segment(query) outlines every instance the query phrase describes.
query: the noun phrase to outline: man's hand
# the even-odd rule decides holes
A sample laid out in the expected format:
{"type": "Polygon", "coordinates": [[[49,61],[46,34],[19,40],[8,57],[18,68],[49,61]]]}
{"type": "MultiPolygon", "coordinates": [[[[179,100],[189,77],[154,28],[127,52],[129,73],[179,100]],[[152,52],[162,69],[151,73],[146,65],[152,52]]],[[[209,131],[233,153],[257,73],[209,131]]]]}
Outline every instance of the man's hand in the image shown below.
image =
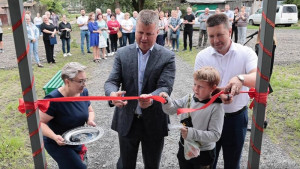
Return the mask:
{"type": "Polygon", "coordinates": [[[148,97],[153,96],[150,94],[144,94],[140,95],[141,98],[139,100],[139,106],[144,109],[147,108],[152,105],[153,101],[153,100],[148,97]]]}
{"type": "Polygon", "coordinates": [[[54,139],[59,146],[67,145],[64,143],[64,140],[61,135],[56,135],[54,139]]]}
{"type": "Polygon", "coordinates": [[[90,126],[96,127],[96,123],[94,121],[90,120],[88,120],[87,124],[90,126]]]}
{"type": "Polygon", "coordinates": [[[233,96],[238,95],[243,85],[241,81],[239,80],[237,76],[236,76],[232,78],[231,79],[225,88],[225,92],[231,92],[229,93],[233,96]]]}
{"type": "MultiPolygon", "coordinates": [[[[127,105],[128,102],[127,101],[117,100],[112,100],[112,104],[113,104],[117,107],[121,108],[127,105]]],[[[119,97],[123,96],[126,92],[127,91],[120,91],[116,92],[111,92],[110,96],[115,97],[119,97]]]]}
{"type": "Polygon", "coordinates": [[[188,134],[188,128],[184,127],[182,128],[181,129],[181,134],[184,139],[186,139],[188,134]]]}
{"type": "Polygon", "coordinates": [[[233,96],[230,94],[222,94],[221,93],[220,98],[224,104],[228,104],[232,103],[233,99],[233,96]]]}

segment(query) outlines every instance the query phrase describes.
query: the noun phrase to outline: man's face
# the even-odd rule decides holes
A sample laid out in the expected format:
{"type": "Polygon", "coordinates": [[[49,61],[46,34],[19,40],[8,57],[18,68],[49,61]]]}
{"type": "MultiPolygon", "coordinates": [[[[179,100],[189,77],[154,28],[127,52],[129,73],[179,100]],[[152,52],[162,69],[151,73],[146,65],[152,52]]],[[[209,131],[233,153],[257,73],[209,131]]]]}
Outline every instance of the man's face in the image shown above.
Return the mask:
{"type": "Polygon", "coordinates": [[[117,9],[115,10],[116,14],[120,14],[120,9],[117,9]]]}
{"type": "Polygon", "coordinates": [[[192,13],[192,9],[191,8],[187,8],[187,13],[190,13],[188,14],[192,13]]]}
{"type": "Polygon", "coordinates": [[[138,13],[137,12],[133,12],[133,17],[136,18],[137,18],[138,13]]]}
{"type": "Polygon", "coordinates": [[[225,11],[228,11],[230,9],[229,5],[225,5],[225,11]]]}
{"type": "Polygon", "coordinates": [[[81,15],[84,16],[85,14],[85,10],[81,10],[81,15]]]}
{"type": "Polygon", "coordinates": [[[222,54],[226,54],[230,47],[231,43],[231,29],[225,28],[224,24],[222,24],[212,27],[207,27],[207,32],[211,46],[217,51],[222,54]]]}
{"type": "Polygon", "coordinates": [[[209,9],[207,7],[205,10],[205,14],[208,14],[209,13],[209,9]]]}
{"type": "Polygon", "coordinates": [[[139,47],[142,51],[144,53],[145,53],[155,44],[158,33],[158,30],[155,24],[154,23],[149,25],[145,25],[145,24],[139,21],[138,22],[136,27],[136,31],[135,35],[136,41],[139,47]]]}
{"type": "Polygon", "coordinates": [[[111,14],[111,10],[109,9],[107,9],[107,14],[111,14]]]}

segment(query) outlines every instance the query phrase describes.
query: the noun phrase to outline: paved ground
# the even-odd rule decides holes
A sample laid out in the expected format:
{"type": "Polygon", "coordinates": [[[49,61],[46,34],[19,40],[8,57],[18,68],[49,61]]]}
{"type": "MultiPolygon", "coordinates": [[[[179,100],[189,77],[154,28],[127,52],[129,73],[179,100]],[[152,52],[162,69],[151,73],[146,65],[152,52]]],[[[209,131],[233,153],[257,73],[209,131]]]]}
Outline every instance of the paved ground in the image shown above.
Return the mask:
{"type": "MultiPolygon", "coordinates": [[[[117,134],[110,129],[111,121],[113,113],[113,108],[108,107],[107,102],[93,102],[92,105],[94,107],[96,114],[96,123],[105,130],[105,135],[100,140],[88,145],[89,168],[93,169],[104,168],[114,168],[118,159],[119,153],[119,148],[117,134]]],[[[272,143],[268,137],[269,136],[264,135],[262,147],[262,152],[260,166],[262,168],[276,168],[280,169],[285,168],[293,169],[300,168],[278,145],[272,143]]],[[[276,33],[278,36],[278,47],[275,60],[276,64],[288,64],[294,62],[299,62],[300,58],[298,57],[297,48],[295,44],[299,44],[300,38],[300,32],[296,30],[277,30],[276,33]]],[[[98,64],[98,65],[93,64],[90,65],[91,76],[87,86],[90,92],[90,95],[104,95],[103,85],[109,74],[113,63],[113,57],[109,57],[109,59],[98,64]]],[[[191,92],[193,66],[186,63],[177,57],[176,62],[177,69],[176,74],[176,79],[172,96],[174,98],[179,98],[191,92]]],[[[172,131],[165,140],[165,145],[162,157],[161,166],[162,169],[174,169],[178,168],[178,163],[176,157],[178,146],[179,133],[172,131]]],[[[8,69],[16,66],[16,59],[14,50],[12,37],[4,34],[5,53],[0,54],[1,60],[0,67],[4,69],[8,69]]],[[[246,168],[247,164],[249,147],[249,137],[250,133],[247,133],[247,139],[246,139],[241,162],[241,168],[246,168]]],[[[137,168],[143,168],[143,163],[141,153],[139,153],[137,164],[137,168]]],[[[42,41],[40,41],[40,57],[44,58],[43,45],[42,41]]],[[[177,116],[172,116],[170,121],[174,124],[178,123],[179,119],[177,116]]],[[[48,163],[50,168],[58,168],[52,159],[48,163]]],[[[218,164],[218,168],[223,168],[223,162],[221,158],[218,164]]],[[[60,45],[56,45],[55,50],[60,51],[60,45]]],[[[254,40],[248,45],[253,46],[254,40]]],[[[249,30],[248,33],[254,32],[254,30],[249,30]]],[[[197,32],[193,37],[197,38],[197,32]]]]}

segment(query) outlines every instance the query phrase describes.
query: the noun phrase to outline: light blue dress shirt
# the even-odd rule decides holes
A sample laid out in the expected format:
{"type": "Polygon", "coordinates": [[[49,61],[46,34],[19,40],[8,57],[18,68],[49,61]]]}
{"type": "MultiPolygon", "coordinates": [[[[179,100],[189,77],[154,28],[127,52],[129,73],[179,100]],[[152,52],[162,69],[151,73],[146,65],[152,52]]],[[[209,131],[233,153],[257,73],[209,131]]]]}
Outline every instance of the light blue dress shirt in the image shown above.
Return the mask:
{"type": "MultiPolygon", "coordinates": [[[[154,46],[151,47],[150,50],[148,50],[144,55],[137,44],[136,46],[138,54],[138,95],[141,95],[144,77],[144,75],[147,63],[151,52],[154,46]]],[[[138,103],[138,105],[136,111],[137,114],[142,114],[142,112],[141,108],[138,103]]]]}

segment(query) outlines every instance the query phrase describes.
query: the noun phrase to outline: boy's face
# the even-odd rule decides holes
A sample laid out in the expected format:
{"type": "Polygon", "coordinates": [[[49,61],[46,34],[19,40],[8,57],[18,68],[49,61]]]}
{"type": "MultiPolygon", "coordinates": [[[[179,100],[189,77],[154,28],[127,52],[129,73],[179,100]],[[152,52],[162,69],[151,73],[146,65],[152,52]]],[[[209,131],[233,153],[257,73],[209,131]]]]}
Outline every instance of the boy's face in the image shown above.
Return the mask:
{"type": "Polygon", "coordinates": [[[211,87],[208,82],[200,80],[198,80],[194,79],[194,82],[193,91],[195,95],[195,97],[196,97],[201,101],[207,99],[211,97],[211,93],[216,89],[216,86],[211,87]]]}

